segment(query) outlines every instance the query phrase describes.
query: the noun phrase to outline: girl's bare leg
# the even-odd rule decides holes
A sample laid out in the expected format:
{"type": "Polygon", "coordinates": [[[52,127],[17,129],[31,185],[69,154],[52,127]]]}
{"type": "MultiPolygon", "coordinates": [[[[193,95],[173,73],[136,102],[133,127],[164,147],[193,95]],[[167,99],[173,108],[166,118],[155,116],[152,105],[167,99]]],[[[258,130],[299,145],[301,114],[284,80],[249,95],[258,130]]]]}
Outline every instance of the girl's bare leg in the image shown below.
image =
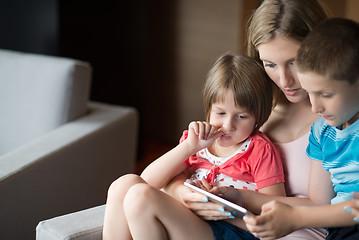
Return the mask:
{"type": "Polygon", "coordinates": [[[214,238],[211,227],[206,222],[201,219],[182,204],[167,194],[147,184],[143,184],[139,183],[130,188],[124,200],[124,207],[126,217],[133,239],[140,240],[155,239],[188,240],[192,239],[196,240],[203,239],[209,240],[214,238]]]}
{"type": "Polygon", "coordinates": [[[103,240],[124,239],[132,239],[129,230],[126,218],[124,213],[123,202],[128,190],[134,185],[138,183],[145,183],[145,181],[137,175],[132,174],[128,174],[121,177],[112,183],[108,191],[107,201],[106,206],[103,231],[103,240]]]}

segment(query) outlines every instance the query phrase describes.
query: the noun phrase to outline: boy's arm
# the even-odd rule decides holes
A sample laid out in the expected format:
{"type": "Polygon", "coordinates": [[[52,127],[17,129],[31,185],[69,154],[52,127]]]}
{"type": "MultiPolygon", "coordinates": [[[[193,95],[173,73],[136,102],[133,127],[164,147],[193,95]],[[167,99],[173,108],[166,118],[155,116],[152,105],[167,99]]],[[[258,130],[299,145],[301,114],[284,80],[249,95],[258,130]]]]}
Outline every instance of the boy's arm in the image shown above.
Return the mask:
{"type": "Polygon", "coordinates": [[[331,176],[329,172],[324,169],[322,165],[322,162],[317,160],[311,160],[311,169],[309,178],[308,189],[308,194],[309,198],[314,205],[324,205],[329,204],[331,199],[335,197],[335,194],[330,176],[331,176]]]}
{"type": "Polygon", "coordinates": [[[300,228],[312,227],[310,228],[321,227],[327,227],[334,226],[342,221],[342,224],[347,225],[353,222],[352,218],[348,218],[349,214],[344,211],[344,205],[330,205],[330,199],[334,198],[334,193],[329,173],[324,170],[320,161],[312,160],[311,171],[309,182],[309,198],[300,200],[300,198],[287,198],[287,201],[282,201],[286,199],[276,199],[277,201],[273,201],[263,205],[261,215],[254,217],[246,217],[245,219],[248,229],[259,236],[265,236],[265,239],[274,239],[285,235],[300,228]],[[339,214],[336,218],[335,214],[339,214]]]}
{"type": "Polygon", "coordinates": [[[272,201],[263,206],[261,215],[257,217],[245,216],[244,220],[249,231],[251,231],[256,237],[270,240],[285,236],[293,231],[303,228],[335,227],[341,227],[354,225],[355,223],[352,215],[344,210],[344,208],[349,202],[345,202],[333,205],[327,205],[311,207],[309,206],[299,206],[293,207],[276,201],[272,201]],[[273,225],[274,221],[278,224],[273,225]]]}
{"type": "Polygon", "coordinates": [[[343,209],[350,203],[348,201],[340,203],[331,205],[318,206],[314,207],[300,207],[302,206],[295,207],[294,211],[296,211],[295,215],[298,216],[297,229],[302,228],[308,228],[313,227],[311,228],[328,227],[342,227],[354,225],[356,223],[353,219],[353,216],[343,209]]]}
{"type": "Polygon", "coordinates": [[[330,178],[330,174],[326,171],[323,168],[320,161],[312,160],[311,172],[309,182],[309,194],[308,198],[294,197],[278,196],[274,196],[266,194],[262,194],[257,192],[244,190],[239,190],[231,188],[221,187],[215,189],[213,193],[223,195],[227,199],[240,205],[255,213],[259,213],[263,204],[274,200],[293,206],[311,206],[329,204],[334,195],[332,184],[330,178]]]}

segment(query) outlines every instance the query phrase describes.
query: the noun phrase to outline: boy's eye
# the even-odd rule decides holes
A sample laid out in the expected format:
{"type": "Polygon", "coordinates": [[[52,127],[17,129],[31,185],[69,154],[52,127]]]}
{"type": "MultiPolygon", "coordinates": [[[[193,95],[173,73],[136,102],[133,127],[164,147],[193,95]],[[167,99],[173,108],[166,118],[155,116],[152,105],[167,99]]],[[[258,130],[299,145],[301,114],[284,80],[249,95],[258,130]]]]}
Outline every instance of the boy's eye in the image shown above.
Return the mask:
{"type": "Polygon", "coordinates": [[[321,97],[328,98],[332,97],[332,94],[330,93],[322,93],[321,95],[323,96],[321,97]]]}
{"type": "Polygon", "coordinates": [[[217,115],[225,115],[225,113],[223,112],[217,112],[217,115]]]}

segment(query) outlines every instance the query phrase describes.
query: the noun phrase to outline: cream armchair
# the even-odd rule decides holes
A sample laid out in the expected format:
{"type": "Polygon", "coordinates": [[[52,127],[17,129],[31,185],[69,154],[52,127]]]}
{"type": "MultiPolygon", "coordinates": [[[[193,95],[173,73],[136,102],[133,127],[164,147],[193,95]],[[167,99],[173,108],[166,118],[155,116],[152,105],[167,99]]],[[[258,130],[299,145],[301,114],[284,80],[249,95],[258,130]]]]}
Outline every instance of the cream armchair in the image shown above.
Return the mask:
{"type": "Polygon", "coordinates": [[[124,173],[133,172],[136,154],[138,114],[134,108],[89,102],[89,94],[91,79],[91,68],[88,63],[71,59],[0,50],[0,197],[0,239],[35,239],[35,228],[40,221],[73,212],[104,204],[106,199],[107,190],[111,182],[124,173]]]}
{"type": "Polygon", "coordinates": [[[104,219],[105,205],[102,205],[95,207],[61,216],[46,220],[40,222],[36,229],[36,240],[102,240],[102,235],[103,223],[104,219]]]}

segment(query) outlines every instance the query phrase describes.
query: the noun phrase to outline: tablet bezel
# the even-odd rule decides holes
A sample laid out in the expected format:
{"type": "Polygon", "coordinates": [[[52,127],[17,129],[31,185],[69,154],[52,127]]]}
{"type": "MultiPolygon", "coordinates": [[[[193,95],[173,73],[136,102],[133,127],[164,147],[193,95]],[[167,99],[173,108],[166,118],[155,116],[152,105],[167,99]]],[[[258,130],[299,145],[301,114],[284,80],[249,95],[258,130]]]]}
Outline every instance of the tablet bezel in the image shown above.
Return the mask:
{"type": "Polygon", "coordinates": [[[210,200],[221,205],[234,216],[238,217],[243,218],[244,215],[248,214],[252,214],[251,212],[244,208],[238,205],[223,198],[213,194],[209,192],[195,186],[187,182],[184,182],[184,185],[195,191],[200,193],[206,196],[210,200]]]}

